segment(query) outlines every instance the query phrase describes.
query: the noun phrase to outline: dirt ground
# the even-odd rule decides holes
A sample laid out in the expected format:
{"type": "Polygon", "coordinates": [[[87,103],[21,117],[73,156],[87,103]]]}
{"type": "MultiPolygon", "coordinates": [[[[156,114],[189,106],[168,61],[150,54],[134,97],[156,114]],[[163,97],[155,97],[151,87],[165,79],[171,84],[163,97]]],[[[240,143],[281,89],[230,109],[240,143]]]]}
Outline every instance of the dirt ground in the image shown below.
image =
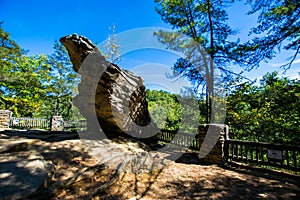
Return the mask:
{"type": "Polygon", "coordinates": [[[68,140],[70,141],[54,142],[41,144],[39,148],[46,160],[51,160],[55,167],[55,172],[47,188],[32,197],[32,199],[91,199],[95,200],[102,199],[187,199],[272,199],[300,199],[300,177],[267,170],[253,170],[235,167],[222,167],[214,165],[194,164],[187,164],[191,157],[182,158],[180,162],[175,162],[171,161],[159,168],[157,168],[150,172],[132,173],[121,173],[118,180],[104,190],[97,190],[108,182],[114,177],[115,170],[105,167],[99,167],[96,173],[91,176],[87,175],[74,180],[74,177],[90,167],[96,164],[97,160],[87,155],[87,150],[83,147],[75,140],[68,140]]]}
{"type": "MultiPolygon", "coordinates": [[[[187,153],[175,162],[166,159],[169,153],[159,153],[155,152],[154,163],[159,163],[147,171],[141,171],[138,173],[119,171],[112,167],[99,164],[99,160],[91,156],[90,150],[81,139],[76,139],[71,135],[60,136],[44,134],[38,135],[31,135],[26,132],[25,137],[39,139],[30,146],[25,146],[18,150],[23,150],[40,153],[46,161],[51,161],[53,166],[53,171],[49,173],[49,179],[42,188],[30,197],[31,200],[52,199],[52,200],[63,199],[61,200],[85,199],[99,200],[106,199],[129,199],[133,200],[138,199],[210,199],[214,200],[233,199],[269,199],[273,200],[282,199],[300,199],[300,176],[293,175],[285,173],[241,166],[222,166],[203,164],[193,154],[187,153]]],[[[136,148],[136,142],[126,142],[122,144],[117,143],[115,150],[119,149],[122,153],[132,149],[136,152],[140,151],[142,145],[136,148]]],[[[102,143],[106,145],[100,147],[102,153],[101,157],[112,158],[114,152],[109,141],[102,143]]],[[[7,133],[4,138],[13,138],[17,139],[21,136],[24,137],[24,132],[17,136],[16,133],[7,133]]],[[[143,150],[144,152],[151,153],[143,150]]]]}

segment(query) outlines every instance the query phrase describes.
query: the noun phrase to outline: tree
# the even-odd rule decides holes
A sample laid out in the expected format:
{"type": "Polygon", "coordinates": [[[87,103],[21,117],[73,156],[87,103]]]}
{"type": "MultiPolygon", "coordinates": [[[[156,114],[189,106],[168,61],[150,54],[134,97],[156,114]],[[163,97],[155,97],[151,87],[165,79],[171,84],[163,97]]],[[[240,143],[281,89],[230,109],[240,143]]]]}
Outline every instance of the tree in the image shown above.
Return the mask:
{"type": "Polygon", "coordinates": [[[287,78],[279,78],[277,72],[276,72],[266,74],[260,82],[260,86],[247,83],[244,83],[237,86],[235,91],[227,97],[227,117],[226,122],[230,127],[230,134],[231,138],[236,139],[249,140],[263,142],[271,142],[275,143],[299,145],[300,143],[299,137],[300,131],[299,125],[300,115],[300,80],[291,80],[287,78]]]}
{"type": "Polygon", "coordinates": [[[54,52],[51,56],[41,55],[27,56],[23,50],[9,37],[9,33],[5,32],[0,25],[0,37],[1,41],[0,62],[1,66],[0,83],[0,109],[4,109],[13,110],[14,116],[31,117],[48,117],[60,114],[66,119],[71,118],[74,111],[71,101],[75,86],[78,81],[78,78],[75,72],[73,71],[71,63],[64,47],[56,41],[54,45],[54,52]]]}
{"type": "Polygon", "coordinates": [[[119,42],[117,36],[115,32],[115,25],[113,25],[108,29],[110,29],[110,33],[107,38],[106,43],[104,45],[105,53],[104,51],[104,56],[109,62],[113,63],[117,62],[120,58],[120,47],[119,42]]]}
{"type": "Polygon", "coordinates": [[[232,0],[222,1],[204,0],[200,1],[190,0],[157,0],[156,10],[161,16],[164,21],[172,25],[176,32],[171,33],[162,31],[157,32],[158,39],[169,48],[176,51],[181,51],[187,56],[184,58],[180,58],[173,67],[174,75],[179,76],[187,77],[194,82],[195,90],[198,90],[200,86],[205,86],[208,112],[207,121],[210,115],[210,121],[214,123],[214,117],[216,113],[212,113],[214,105],[215,87],[214,81],[218,78],[215,75],[215,68],[219,69],[222,73],[222,81],[229,82],[233,80],[233,76],[239,76],[240,74],[235,73],[228,67],[232,64],[238,64],[246,67],[248,63],[243,59],[239,59],[238,45],[238,41],[234,42],[230,41],[228,37],[237,34],[227,23],[228,15],[225,9],[232,4],[232,0]],[[190,39],[182,38],[182,35],[187,35],[190,39]]]}
{"type": "Polygon", "coordinates": [[[5,73],[9,76],[9,81],[6,81],[2,86],[2,93],[1,100],[2,106],[1,104],[2,109],[7,109],[13,111],[15,116],[30,117],[38,117],[42,103],[46,96],[47,90],[44,84],[47,80],[50,69],[45,55],[33,56],[28,56],[22,55],[18,62],[14,64],[13,68],[5,73]]]}
{"type": "Polygon", "coordinates": [[[48,56],[48,62],[51,67],[50,76],[51,78],[47,86],[48,92],[48,97],[46,102],[45,100],[44,107],[49,109],[44,110],[51,115],[62,115],[66,119],[70,119],[72,116],[72,97],[75,90],[76,84],[79,80],[77,75],[73,69],[69,57],[65,48],[62,44],[55,40],[54,47],[54,53],[48,56]]]}
{"type": "Polygon", "coordinates": [[[0,38],[1,42],[0,61],[1,66],[0,71],[0,109],[7,109],[13,111],[15,116],[34,117],[39,111],[42,103],[42,99],[46,96],[46,92],[44,84],[47,80],[47,74],[49,74],[49,67],[45,55],[33,56],[26,56],[24,51],[12,40],[10,38],[9,33],[5,32],[0,26],[0,38]]]}
{"type": "Polygon", "coordinates": [[[253,50],[249,51],[247,56],[251,59],[254,65],[258,65],[262,61],[267,61],[275,57],[282,50],[290,50],[294,52],[292,56],[288,58],[288,62],[281,66],[286,70],[290,68],[295,60],[299,54],[300,48],[300,2],[297,0],[280,0],[276,1],[256,0],[247,0],[251,7],[249,14],[254,14],[258,13],[258,26],[253,28],[250,33],[253,35],[258,35],[253,40],[246,43],[245,46],[253,50]]]}
{"type": "MultiPolygon", "coordinates": [[[[151,114],[152,119],[159,128],[171,130],[176,130],[180,129],[188,133],[193,133],[197,132],[199,123],[203,123],[205,121],[204,116],[201,116],[199,110],[194,109],[194,105],[190,105],[194,98],[191,94],[183,96],[179,95],[171,94],[165,91],[147,90],[147,96],[148,108],[151,114]]],[[[200,100],[200,104],[204,102],[200,100]]]]}
{"type": "Polygon", "coordinates": [[[147,96],[148,108],[151,114],[152,120],[153,118],[155,125],[156,123],[159,128],[164,128],[173,130],[177,130],[179,127],[182,109],[175,95],[173,95],[167,92],[163,91],[149,90],[148,88],[147,92],[147,96]]]}
{"type": "Polygon", "coordinates": [[[0,67],[0,94],[3,95],[6,91],[6,85],[7,85],[11,82],[13,82],[16,77],[11,77],[11,76],[10,72],[14,69],[13,68],[19,60],[21,56],[22,56],[24,52],[14,41],[10,39],[10,35],[9,33],[4,31],[2,27],[3,22],[0,22],[0,67]]]}

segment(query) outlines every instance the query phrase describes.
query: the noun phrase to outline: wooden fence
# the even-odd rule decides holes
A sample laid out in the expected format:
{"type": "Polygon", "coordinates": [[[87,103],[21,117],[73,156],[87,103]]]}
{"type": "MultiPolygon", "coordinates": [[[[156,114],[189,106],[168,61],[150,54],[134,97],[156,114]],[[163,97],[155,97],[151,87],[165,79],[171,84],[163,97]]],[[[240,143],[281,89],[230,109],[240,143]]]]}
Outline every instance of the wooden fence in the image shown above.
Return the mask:
{"type": "Polygon", "coordinates": [[[68,121],[63,121],[63,130],[68,131],[81,131],[86,130],[87,126],[87,121],[85,120],[70,120],[68,121]]]}
{"type": "MultiPolygon", "coordinates": [[[[15,117],[11,117],[9,124],[9,127],[15,129],[38,129],[51,130],[51,121],[50,119],[36,118],[27,118],[23,117],[19,118],[15,117]]],[[[87,121],[85,120],[69,120],[67,121],[63,121],[62,123],[63,131],[82,131],[86,129],[87,125],[87,121]]]]}
{"type": "MultiPolygon", "coordinates": [[[[225,162],[230,163],[236,162],[239,163],[245,163],[254,166],[264,166],[275,167],[278,169],[287,169],[296,172],[300,172],[300,146],[296,146],[258,142],[243,141],[239,140],[225,139],[224,144],[222,150],[224,157],[225,162]]],[[[199,133],[196,134],[178,133],[176,131],[172,131],[163,129],[155,136],[158,141],[164,143],[168,143],[168,145],[179,146],[190,146],[190,149],[197,151],[199,151],[201,146],[201,139],[199,133]],[[178,136],[175,140],[175,136],[178,136]]]]}
{"type": "Polygon", "coordinates": [[[278,144],[274,144],[258,142],[243,141],[237,140],[226,140],[224,147],[224,152],[225,158],[227,162],[238,162],[251,164],[258,165],[272,166],[274,167],[296,171],[300,172],[300,146],[294,146],[278,144]]]}
{"type": "Polygon", "coordinates": [[[50,127],[50,121],[49,119],[33,118],[27,118],[23,117],[19,118],[15,117],[12,117],[10,121],[10,128],[24,128],[28,129],[32,128],[49,129],[50,127]]]}
{"type": "MultiPolygon", "coordinates": [[[[296,172],[300,172],[300,146],[293,146],[277,144],[273,144],[258,142],[243,141],[230,139],[226,138],[222,146],[222,153],[216,153],[224,155],[225,162],[238,162],[262,166],[269,166],[296,171],[296,172]]],[[[176,147],[185,147],[189,146],[189,148],[196,151],[200,150],[202,138],[206,134],[204,129],[199,131],[195,134],[181,133],[174,131],[163,129],[153,137],[158,141],[176,147]]],[[[21,118],[11,117],[9,124],[11,128],[15,128],[19,129],[23,128],[27,129],[36,128],[50,130],[51,123],[51,119],[29,118],[21,118]]],[[[71,121],[62,121],[63,131],[81,131],[87,128],[87,120],[73,120],[71,121]]]]}
{"type": "Polygon", "coordinates": [[[179,132],[175,131],[174,131],[163,129],[158,133],[155,135],[157,136],[155,136],[158,141],[165,143],[169,143],[170,145],[182,147],[183,146],[189,146],[190,149],[198,151],[200,150],[199,138],[199,134],[177,133],[179,132]],[[177,136],[176,138],[174,137],[177,136]]]}

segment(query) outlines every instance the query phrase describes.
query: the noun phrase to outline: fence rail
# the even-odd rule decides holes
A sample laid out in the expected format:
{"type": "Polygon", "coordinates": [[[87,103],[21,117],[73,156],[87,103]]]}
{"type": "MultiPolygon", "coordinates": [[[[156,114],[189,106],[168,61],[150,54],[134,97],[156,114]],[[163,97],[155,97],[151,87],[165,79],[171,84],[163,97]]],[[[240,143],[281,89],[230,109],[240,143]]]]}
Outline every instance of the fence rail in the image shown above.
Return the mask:
{"type": "MultiPolygon", "coordinates": [[[[224,144],[222,141],[222,150],[226,162],[238,162],[261,166],[268,166],[300,172],[300,146],[294,146],[278,144],[274,144],[259,142],[243,141],[239,140],[225,139],[224,144]]],[[[156,140],[170,146],[179,147],[188,147],[193,150],[200,151],[201,144],[200,143],[205,135],[205,131],[198,130],[196,134],[188,133],[180,133],[180,132],[163,129],[154,136],[156,140]]],[[[33,118],[20,117],[22,118],[12,117],[8,120],[9,127],[18,129],[25,128],[27,129],[36,128],[52,130],[51,121],[50,119],[33,118]]],[[[87,128],[87,120],[81,120],[63,121],[61,117],[61,124],[64,131],[81,131],[87,128]]]]}
{"type": "Polygon", "coordinates": [[[50,126],[50,120],[46,119],[36,118],[27,118],[23,117],[19,118],[16,117],[12,117],[10,121],[10,127],[15,128],[37,128],[48,129],[50,126]]]}
{"type": "Polygon", "coordinates": [[[271,166],[300,172],[300,146],[295,146],[276,144],[265,143],[259,142],[255,142],[235,140],[226,140],[224,147],[225,159],[229,162],[233,162],[231,161],[246,163],[262,165],[271,166]]]}
{"type": "MultiPolygon", "coordinates": [[[[9,124],[10,129],[11,128],[20,129],[31,129],[38,128],[47,130],[51,130],[51,121],[50,119],[36,118],[29,118],[23,117],[19,118],[15,117],[11,117],[9,124]]],[[[85,120],[70,120],[68,121],[62,121],[62,126],[64,131],[82,131],[86,129],[87,127],[87,121],[85,120]]]]}
{"type": "Polygon", "coordinates": [[[199,151],[200,147],[199,140],[199,134],[178,133],[177,131],[173,131],[165,129],[163,129],[156,135],[156,139],[159,141],[171,144],[171,145],[180,146],[188,146],[193,150],[199,151]]]}
{"type": "Polygon", "coordinates": [[[85,120],[71,120],[69,121],[63,121],[63,129],[66,131],[81,131],[86,130],[87,126],[87,121],[85,120]]]}
{"type": "MultiPolygon", "coordinates": [[[[222,150],[226,162],[239,162],[253,165],[277,167],[278,168],[291,170],[296,172],[300,172],[300,146],[294,146],[278,144],[274,144],[259,142],[255,142],[236,140],[223,138],[226,140],[222,144],[222,150]]],[[[196,134],[188,133],[180,133],[180,132],[163,129],[154,136],[157,141],[162,142],[168,145],[176,147],[188,147],[193,150],[200,151],[201,146],[200,141],[205,134],[206,131],[201,131],[200,128],[196,134]]],[[[9,127],[18,129],[23,128],[29,129],[32,128],[39,128],[49,130],[51,130],[51,120],[49,119],[17,117],[10,117],[10,120],[6,121],[9,125],[9,127]]],[[[73,120],[71,121],[62,121],[62,126],[64,131],[81,131],[87,128],[87,120],[73,120]]]]}

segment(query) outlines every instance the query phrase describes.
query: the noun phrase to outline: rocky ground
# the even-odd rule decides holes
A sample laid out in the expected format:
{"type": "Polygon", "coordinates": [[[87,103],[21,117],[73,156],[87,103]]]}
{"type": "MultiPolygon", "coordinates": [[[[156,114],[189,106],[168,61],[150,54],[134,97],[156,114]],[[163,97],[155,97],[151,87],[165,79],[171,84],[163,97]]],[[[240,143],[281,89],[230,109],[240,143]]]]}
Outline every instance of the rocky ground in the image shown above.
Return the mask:
{"type": "Polygon", "coordinates": [[[123,138],[112,140],[93,141],[81,140],[74,134],[55,134],[47,132],[42,133],[34,131],[26,132],[5,131],[0,133],[0,199],[135,199],[300,199],[300,177],[272,171],[231,167],[222,167],[214,165],[206,165],[202,163],[192,154],[186,154],[176,162],[168,160],[169,154],[152,151],[147,145],[123,138]]]}

